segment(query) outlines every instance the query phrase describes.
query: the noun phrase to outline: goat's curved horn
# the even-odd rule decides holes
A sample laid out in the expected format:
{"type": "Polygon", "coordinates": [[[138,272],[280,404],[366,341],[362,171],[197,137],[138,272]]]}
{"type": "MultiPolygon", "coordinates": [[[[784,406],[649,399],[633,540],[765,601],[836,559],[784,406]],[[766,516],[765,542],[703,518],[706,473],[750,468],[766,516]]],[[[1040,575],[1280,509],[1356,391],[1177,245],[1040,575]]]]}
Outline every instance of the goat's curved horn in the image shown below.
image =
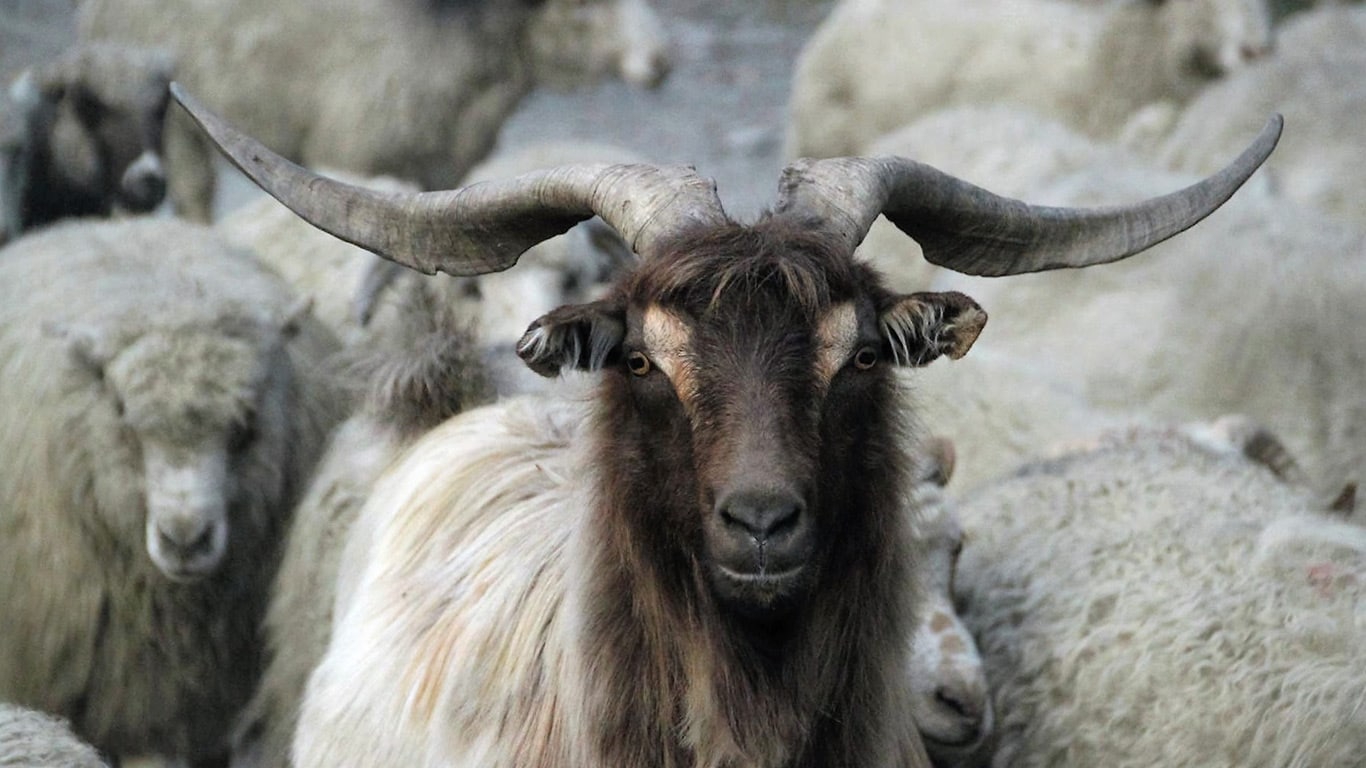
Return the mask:
{"type": "Polygon", "coordinates": [[[1131,205],[1084,209],[1035,206],[998,195],[917,162],[898,157],[848,158],[798,161],[783,171],[777,213],[815,220],[845,241],[851,251],[858,246],[879,214],[883,214],[921,246],[927,261],[967,274],[997,276],[1106,263],[1133,255],[1189,228],[1223,204],[1267,158],[1279,139],[1284,120],[1276,113],[1253,142],[1231,165],[1186,189],[1131,205]]]}
{"type": "Polygon", "coordinates": [[[464,276],[507,270],[529,248],[596,214],[618,231],[636,253],[648,257],[668,236],[697,224],[718,224],[726,219],[712,180],[701,178],[691,167],[593,164],[563,166],[504,180],[477,184],[457,190],[416,193],[381,192],[350,185],[315,174],[283,158],[229,124],[173,83],[172,95],[237,167],[272,196],[314,226],[389,260],[428,274],[438,271],[464,276]]]}

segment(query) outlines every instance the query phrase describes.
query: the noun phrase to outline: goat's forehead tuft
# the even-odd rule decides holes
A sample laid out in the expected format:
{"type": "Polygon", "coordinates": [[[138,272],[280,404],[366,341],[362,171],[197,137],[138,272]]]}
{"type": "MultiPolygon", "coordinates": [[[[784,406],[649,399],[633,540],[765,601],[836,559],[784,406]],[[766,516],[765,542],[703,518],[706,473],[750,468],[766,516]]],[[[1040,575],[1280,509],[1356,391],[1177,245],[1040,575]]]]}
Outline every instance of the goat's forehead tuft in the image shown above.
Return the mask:
{"type": "Polygon", "coordinates": [[[832,304],[849,299],[876,282],[870,270],[858,263],[827,235],[775,218],[767,218],[752,226],[731,224],[681,238],[664,248],[661,255],[642,264],[627,283],[626,290],[632,299],[644,303],[655,301],[670,304],[695,317],[742,308],[770,305],[798,311],[814,322],[832,304]]]}

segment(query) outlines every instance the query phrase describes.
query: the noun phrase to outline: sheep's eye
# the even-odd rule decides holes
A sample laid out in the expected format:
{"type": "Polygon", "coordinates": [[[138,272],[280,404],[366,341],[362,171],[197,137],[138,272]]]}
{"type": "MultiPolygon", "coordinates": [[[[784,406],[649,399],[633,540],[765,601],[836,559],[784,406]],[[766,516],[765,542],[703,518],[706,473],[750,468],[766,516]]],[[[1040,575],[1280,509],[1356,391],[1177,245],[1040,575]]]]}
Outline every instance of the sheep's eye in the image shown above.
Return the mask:
{"type": "Polygon", "coordinates": [[[959,559],[963,550],[964,544],[962,540],[958,540],[955,544],[952,551],[952,557],[955,562],[959,559]]]}
{"type": "Polygon", "coordinates": [[[626,361],[627,367],[630,372],[637,376],[643,376],[647,374],[651,371],[652,367],[650,360],[645,354],[637,351],[629,354],[626,361]]]}
{"type": "Polygon", "coordinates": [[[868,370],[875,366],[879,357],[878,352],[873,346],[864,346],[858,350],[853,359],[854,366],[860,370],[868,370]]]}
{"type": "Polygon", "coordinates": [[[257,438],[257,431],[254,419],[249,419],[244,422],[236,426],[232,431],[229,438],[229,449],[234,453],[243,451],[257,438]]]}

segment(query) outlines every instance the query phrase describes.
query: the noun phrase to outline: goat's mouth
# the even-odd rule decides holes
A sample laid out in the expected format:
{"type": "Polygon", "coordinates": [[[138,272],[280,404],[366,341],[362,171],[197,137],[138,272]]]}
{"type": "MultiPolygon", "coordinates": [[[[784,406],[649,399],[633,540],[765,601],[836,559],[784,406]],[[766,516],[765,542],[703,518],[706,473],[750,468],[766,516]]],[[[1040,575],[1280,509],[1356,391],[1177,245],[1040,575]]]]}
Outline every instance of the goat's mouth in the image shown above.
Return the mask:
{"type": "Polygon", "coordinates": [[[811,569],[803,563],[777,571],[767,569],[755,571],[739,570],[721,563],[715,563],[712,567],[712,585],[717,595],[725,606],[751,619],[769,619],[785,615],[798,605],[808,592],[811,569]]]}

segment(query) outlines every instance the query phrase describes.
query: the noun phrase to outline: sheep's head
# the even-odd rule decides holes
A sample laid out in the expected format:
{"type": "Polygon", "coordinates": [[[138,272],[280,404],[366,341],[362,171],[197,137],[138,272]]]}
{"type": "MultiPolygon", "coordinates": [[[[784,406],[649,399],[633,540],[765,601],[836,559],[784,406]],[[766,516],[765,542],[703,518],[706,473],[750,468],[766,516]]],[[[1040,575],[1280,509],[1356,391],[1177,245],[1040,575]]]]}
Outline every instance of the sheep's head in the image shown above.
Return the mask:
{"type": "Polygon", "coordinates": [[[914,567],[915,583],[922,599],[922,610],[911,638],[909,686],[912,693],[911,712],[934,764],[957,765],[979,748],[993,731],[994,713],[984,665],[973,638],[955,609],[953,590],[954,575],[964,542],[964,532],[950,501],[944,497],[943,488],[952,474],[954,459],[952,444],[939,438],[927,444],[910,490],[908,505],[913,520],[912,529],[921,557],[914,567]]]}
{"type": "Polygon", "coordinates": [[[27,104],[35,111],[30,128],[46,136],[47,172],[53,175],[52,182],[68,193],[86,198],[78,203],[94,213],[107,213],[111,208],[140,214],[156,207],[164,198],[166,183],[162,160],[162,129],[169,98],[172,65],[168,56],[159,51],[104,44],[87,44],[47,66],[22,76],[13,89],[15,102],[27,104]]]}
{"type": "Polygon", "coordinates": [[[1173,73],[1178,75],[1178,81],[1189,80],[1196,82],[1223,77],[1240,70],[1271,52],[1274,42],[1271,11],[1267,0],[1139,0],[1154,6],[1164,38],[1152,42],[1162,45],[1173,73]]]}
{"type": "Polygon", "coordinates": [[[670,70],[668,41],[661,22],[646,0],[547,0],[537,11],[527,32],[535,78],[538,82],[554,85],[572,85],[614,74],[633,86],[653,88],[661,84],[670,70]]]}
{"type": "Polygon", "coordinates": [[[415,270],[468,276],[506,269],[528,248],[596,214],[614,228],[643,260],[604,300],[556,309],[532,324],[517,350],[530,367],[548,376],[569,368],[603,371],[600,431],[613,436],[597,449],[613,469],[601,483],[634,483],[611,496],[626,500],[627,535],[641,537],[626,548],[648,568],[697,573],[720,603],[748,616],[779,617],[798,605],[815,582],[830,583],[830,563],[856,563],[864,552],[888,548],[877,525],[891,518],[902,464],[897,460],[896,403],[888,368],[965,354],[986,320],[981,308],[962,294],[893,294],[852,254],[877,216],[884,215],[919,242],[933,263],[974,274],[1000,275],[1101,263],[1127,257],[1181,231],[1221,205],[1268,155],[1280,132],[1277,118],[1231,167],[1190,188],[1131,206],[1086,210],[1035,207],[998,196],[913,161],[891,157],[800,161],[784,172],[777,207],[752,227],[732,223],[723,211],[712,183],[684,166],[571,165],[452,191],[411,194],[375,192],[329,180],[293,165],[231,127],[173,86],[173,91],[233,162],[287,206],[321,228],[415,270]]]}
{"type": "Polygon", "coordinates": [[[220,318],[218,322],[197,321],[125,333],[105,328],[68,327],[55,330],[63,335],[74,360],[89,371],[141,457],[145,544],[153,564],[170,579],[180,582],[198,581],[214,573],[226,556],[233,524],[249,505],[244,498],[265,489],[243,487],[239,480],[247,463],[261,460],[254,455],[259,443],[284,444],[286,387],[281,386],[283,342],[296,332],[298,311],[283,320],[220,318]]]}

